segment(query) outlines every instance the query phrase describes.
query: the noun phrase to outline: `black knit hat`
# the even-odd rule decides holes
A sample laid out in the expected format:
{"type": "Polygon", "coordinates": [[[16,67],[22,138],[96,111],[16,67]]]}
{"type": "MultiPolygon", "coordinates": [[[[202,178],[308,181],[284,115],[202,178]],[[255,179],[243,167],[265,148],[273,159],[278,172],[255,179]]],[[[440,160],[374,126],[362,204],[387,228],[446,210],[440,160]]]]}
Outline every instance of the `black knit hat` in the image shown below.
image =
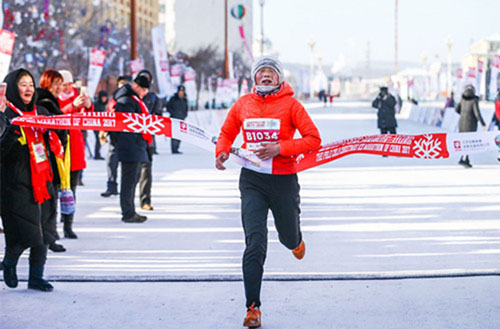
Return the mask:
{"type": "Polygon", "coordinates": [[[137,76],[145,76],[151,83],[153,79],[153,77],[150,71],[146,70],[142,70],[138,72],[137,76]]]}
{"type": "Polygon", "coordinates": [[[141,87],[150,89],[150,80],[144,75],[137,75],[135,79],[134,78],[134,82],[140,86],[141,87]]]}

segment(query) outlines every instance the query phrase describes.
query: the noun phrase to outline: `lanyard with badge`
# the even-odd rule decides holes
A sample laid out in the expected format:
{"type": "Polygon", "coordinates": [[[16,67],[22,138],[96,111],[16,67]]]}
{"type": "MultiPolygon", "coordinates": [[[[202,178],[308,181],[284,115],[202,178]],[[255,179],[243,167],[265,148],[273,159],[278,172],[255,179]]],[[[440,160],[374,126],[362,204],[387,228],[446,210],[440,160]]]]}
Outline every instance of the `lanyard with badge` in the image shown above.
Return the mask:
{"type": "MultiPolygon", "coordinates": [[[[32,129],[34,136],[34,140],[30,141],[30,148],[33,153],[35,161],[38,164],[48,160],[47,154],[43,140],[44,139],[40,140],[40,134],[38,129],[28,128],[32,129]]],[[[21,116],[26,114],[10,102],[8,102],[8,106],[21,116]]],[[[21,130],[24,140],[26,140],[26,136],[22,127],[21,130]]],[[[37,115],[36,106],[35,106],[33,115],[37,115]]]]}

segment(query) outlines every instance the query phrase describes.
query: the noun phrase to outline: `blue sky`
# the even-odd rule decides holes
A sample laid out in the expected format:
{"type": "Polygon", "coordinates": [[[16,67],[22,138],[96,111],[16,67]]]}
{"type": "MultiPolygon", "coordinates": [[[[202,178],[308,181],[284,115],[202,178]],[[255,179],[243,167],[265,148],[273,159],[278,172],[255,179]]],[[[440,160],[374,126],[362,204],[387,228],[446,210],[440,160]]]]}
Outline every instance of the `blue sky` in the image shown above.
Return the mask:
{"type": "MultiPolygon", "coordinates": [[[[381,60],[394,60],[394,22],[395,0],[266,0],[264,8],[264,34],[271,39],[275,50],[279,52],[281,61],[309,63],[310,50],[306,44],[312,38],[316,43],[315,50],[317,55],[321,55],[325,64],[333,64],[341,54],[351,63],[364,62],[367,56],[367,43],[370,42],[370,57],[372,61],[381,60]]],[[[399,0],[399,60],[421,62],[424,54],[431,60],[437,53],[444,62],[447,57],[446,37],[450,34],[454,44],[452,54],[454,62],[459,60],[468,51],[471,40],[475,41],[493,34],[500,34],[500,0],[399,0]]],[[[254,36],[260,35],[260,6],[258,0],[254,0],[254,36]]]]}

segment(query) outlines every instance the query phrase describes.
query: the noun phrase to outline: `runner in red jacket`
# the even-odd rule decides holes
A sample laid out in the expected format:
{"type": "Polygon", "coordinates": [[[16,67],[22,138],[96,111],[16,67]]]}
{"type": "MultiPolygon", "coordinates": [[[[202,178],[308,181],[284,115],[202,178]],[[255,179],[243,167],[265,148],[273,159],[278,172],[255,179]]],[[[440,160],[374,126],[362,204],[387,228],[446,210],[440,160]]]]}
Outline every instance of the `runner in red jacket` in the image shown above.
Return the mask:
{"type": "Polygon", "coordinates": [[[283,71],[280,61],[271,57],[262,57],[253,64],[252,71],[254,86],[253,92],[240,98],[232,107],[221,129],[216,148],[216,169],[225,170],[223,163],[227,160],[230,149],[237,135],[242,129],[245,142],[243,148],[254,151],[260,159],[272,161],[272,174],[259,173],[242,167],[239,184],[241,196],[242,221],[244,229],[246,246],[243,258],[243,273],[245,289],[247,313],[243,325],[249,327],[261,327],[260,293],[267,247],[267,220],[269,208],[272,211],[280,242],[293,252],[296,259],[302,259],[305,254],[305,245],[302,239],[299,216],[300,212],[299,203],[300,199],[295,156],[319,147],[321,142],[319,132],[304,108],[293,96],[293,91],[289,84],[283,80],[283,71]],[[293,139],[297,129],[301,133],[301,138],[293,139]]]}

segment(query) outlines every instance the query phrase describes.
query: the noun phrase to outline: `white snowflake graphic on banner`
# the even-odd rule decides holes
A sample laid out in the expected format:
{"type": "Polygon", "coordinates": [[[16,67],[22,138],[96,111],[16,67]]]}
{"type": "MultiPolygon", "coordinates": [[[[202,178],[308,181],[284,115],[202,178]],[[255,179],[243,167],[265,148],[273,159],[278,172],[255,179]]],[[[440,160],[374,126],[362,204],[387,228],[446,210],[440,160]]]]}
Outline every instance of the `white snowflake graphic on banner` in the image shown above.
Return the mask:
{"type": "Polygon", "coordinates": [[[132,132],[137,133],[141,133],[156,134],[162,131],[165,126],[163,123],[163,118],[158,118],[155,116],[145,114],[129,113],[131,114],[123,113],[126,118],[123,122],[128,125],[127,126],[126,130],[132,132]]]}
{"type": "Polygon", "coordinates": [[[441,141],[437,139],[433,139],[433,136],[427,134],[421,139],[415,141],[415,145],[413,147],[415,157],[419,158],[428,159],[435,159],[441,156],[441,141]]]}

